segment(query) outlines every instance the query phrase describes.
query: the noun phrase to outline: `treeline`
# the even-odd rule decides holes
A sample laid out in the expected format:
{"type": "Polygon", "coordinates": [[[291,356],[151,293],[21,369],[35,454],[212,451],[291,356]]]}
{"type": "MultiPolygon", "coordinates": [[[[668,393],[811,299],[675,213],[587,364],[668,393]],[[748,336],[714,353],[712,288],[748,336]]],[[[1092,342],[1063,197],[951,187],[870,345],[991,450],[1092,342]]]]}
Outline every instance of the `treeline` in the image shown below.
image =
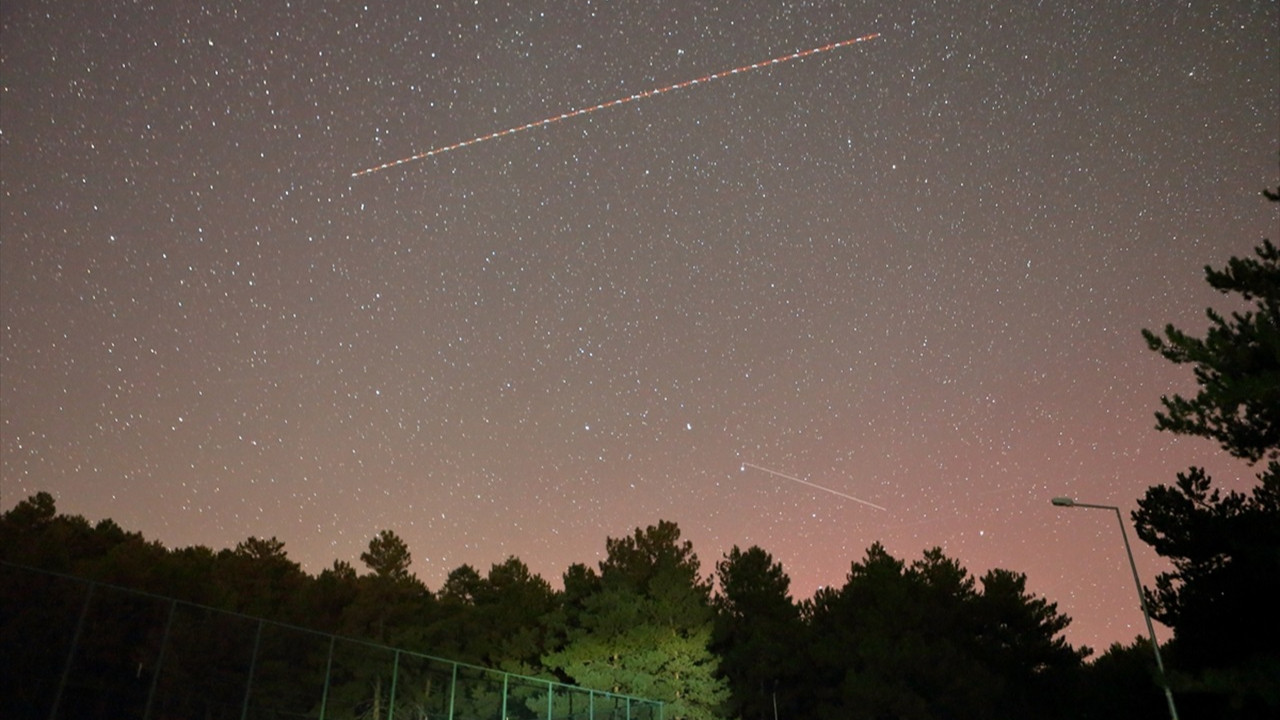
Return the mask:
{"type": "MultiPolygon", "coordinates": [[[[1262,467],[1250,492],[1221,492],[1202,468],[1192,467],[1173,484],[1150,487],[1131,516],[1138,536],[1173,565],[1143,594],[1153,616],[1174,631],[1163,652],[1168,672],[1158,673],[1146,638],[1114,645],[1092,663],[1060,636],[1070,621],[1051,602],[1027,593],[1025,575],[997,568],[976,579],[937,548],[908,563],[875,544],[852,566],[844,584],[797,603],[783,568],[763,548],[732,549],[707,573],[675,524],[664,522],[606,542],[607,558],[595,567],[572,565],[557,591],[514,556],[482,572],[463,564],[434,592],[410,573],[410,549],[391,531],[380,532],[360,557],[364,572],[341,560],[314,577],[288,558],[281,540],[249,538],[232,549],[167,548],[106,520],[96,523],[57,513],[52,495],[39,493],[0,516],[0,560],[146,591],[198,604],[517,673],[666,702],[663,717],[768,719],[1159,718],[1176,714],[1162,694],[1167,684],[1187,717],[1280,717],[1280,628],[1274,605],[1280,590],[1280,249],[1265,239],[1252,257],[1233,257],[1223,269],[1204,268],[1208,285],[1248,306],[1229,315],[1208,310],[1209,329],[1199,338],[1168,325],[1162,332],[1143,331],[1149,347],[1171,362],[1193,367],[1198,393],[1163,397],[1156,427],[1175,434],[1210,438],[1232,456],[1262,467]]],[[[45,584],[0,573],[0,718],[47,717],[13,710],[53,673],[70,674],[70,663],[58,666],[44,645],[18,632],[47,617],[67,618],[45,584]]],[[[344,685],[356,717],[382,717],[383,673],[349,672],[344,685]]],[[[226,683],[215,661],[228,639],[206,629],[186,696],[226,683]]],[[[470,717],[580,717],[582,707],[534,712],[532,695],[522,714],[482,704],[495,693],[471,692],[470,717]]],[[[146,634],[145,610],[124,603],[104,634],[123,651],[129,629],[146,634]]],[[[415,675],[421,697],[431,698],[436,681],[427,667],[415,675]]],[[[306,705],[299,711],[271,717],[316,717],[306,705]]],[[[94,677],[106,698],[113,677],[94,677]]],[[[126,717],[101,706],[93,717],[126,717]]],[[[1262,192],[1270,202],[1280,202],[1279,188],[1262,192]]],[[[421,710],[415,717],[440,717],[439,708],[421,710]]],[[[141,682],[148,658],[141,658],[134,679],[141,682]]],[[[96,666],[86,661],[76,670],[93,675],[96,666]]],[[[208,705],[198,717],[216,718],[208,705]]]]}
{"type": "MultiPolygon", "coordinates": [[[[107,519],[97,523],[58,513],[52,495],[39,493],[0,516],[0,560],[137,589],[194,603],[515,673],[665,701],[664,718],[833,718],[1157,718],[1165,712],[1148,648],[1140,639],[1128,647],[1115,646],[1091,665],[1083,662],[1089,650],[1070,647],[1061,634],[1071,621],[1052,603],[1027,592],[1025,575],[996,568],[977,578],[937,548],[908,563],[875,544],[851,567],[844,586],[824,588],[809,600],[793,600],[786,571],[763,548],[731,549],[707,572],[675,523],[663,522],[606,542],[607,557],[595,567],[576,563],[565,572],[558,590],[513,556],[483,572],[462,564],[434,591],[412,575],[410,548],[389,529],[371,539],[359,569],[342,560],[314,576],[289,559],[283,541],[250,537],[232,549],[166,548],[107,519]]],[[[37,587],[3,589],[8,607],[41,602],[37,587]]],[[[0,702],[19,696],[16,672],[0,683],[0,702]]],[[[20,663],[32,649],[5,645],[6,663],[20,663]]],[[[364,687],[371,698],[385,697],[385,689],[364,687]]]]}

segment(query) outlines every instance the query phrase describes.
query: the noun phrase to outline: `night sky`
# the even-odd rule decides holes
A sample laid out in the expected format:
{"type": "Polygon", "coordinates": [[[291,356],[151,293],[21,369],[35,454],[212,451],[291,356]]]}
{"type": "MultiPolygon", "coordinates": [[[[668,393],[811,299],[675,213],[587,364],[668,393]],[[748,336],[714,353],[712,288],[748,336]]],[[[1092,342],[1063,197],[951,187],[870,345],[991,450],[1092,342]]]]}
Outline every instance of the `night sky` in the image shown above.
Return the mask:
{"type": "MultiPolygon", "coordinates": [[[[1194,391],[1192,376],[1146,349],[1139,330],[1171,323],[1202,333],[1206,306],[1234,307],[1204,284],[1202,271],[1279,234],[1276,208],[1258,193],[1276,185],[1280,135],[1280,6],[1274,1],[1098,3],[694,2],[207,2],[5,0],[0,12],[2,508],[49,490],[63,512],[113,520],[170,546],[229,547],[251,535],[278,537],[309,572],[358,556],[378,529],[394,529],[411,547],[414,572],[434,590],[461,563],[487,568],[513,554],[555,584],[568,564],[602,559],[605,539],[666,519],[677,522],[709,570],[730,546],[761,545],[785,565],[798,599],[839,583],[874,540],[908,562],[935,545],[977,574],[996,566],[1028,573],[1029,587],[1075,619],[1067,638],[1100,649],[1145,631],[1113,514],[1050,506],[1056,494],[1132,510],[1144,490],[1194,463],[1208,465],[1225,488],[1250,488],[1256,472],[1202,440],[1176,438],[1153,429],[1161,394],[1194,391]],[[877,39],[637,101],[354,178],[358,170],[602,102],[873,32],[877,39]]],[[[1145,583],[1165,566],[1130,534],[1145,583]]]]}

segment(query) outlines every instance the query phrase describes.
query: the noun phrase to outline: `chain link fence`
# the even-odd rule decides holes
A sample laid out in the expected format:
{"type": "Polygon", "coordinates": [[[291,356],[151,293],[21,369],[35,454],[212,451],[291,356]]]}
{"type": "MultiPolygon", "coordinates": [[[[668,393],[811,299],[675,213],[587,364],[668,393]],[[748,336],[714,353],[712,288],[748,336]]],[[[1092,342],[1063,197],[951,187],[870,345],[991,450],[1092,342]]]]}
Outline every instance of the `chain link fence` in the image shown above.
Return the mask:
{"type": "Polygon", "coordinates": [[[83,579],[0,563],[0,716],[14,720],[234,720],[663,720],[663,703],[474,666],[403,649],[307,629],[83,579]]]}

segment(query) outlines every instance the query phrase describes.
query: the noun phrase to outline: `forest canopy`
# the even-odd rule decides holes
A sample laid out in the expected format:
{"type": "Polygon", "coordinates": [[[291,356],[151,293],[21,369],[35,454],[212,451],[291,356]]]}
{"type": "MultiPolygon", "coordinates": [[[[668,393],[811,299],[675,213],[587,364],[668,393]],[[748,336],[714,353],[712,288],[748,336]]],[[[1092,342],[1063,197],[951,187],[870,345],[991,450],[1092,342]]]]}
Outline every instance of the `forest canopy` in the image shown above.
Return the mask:
{"type": "MultiPolygon", "coordinates": [[[[226,611],[513,673],[665,702],[664,718],[849,718],[854,708],[868,717],[1090,717],[1079,705],[1090,700],[1088,649],[1071,647],[1061,635],[1071,621],[1050,601],[1027,592],[1025,574],[998,568],[976,577],[936,547],[914,560],[898,559],[877,543],[851,564],[845,583],[797,602],[784,568],[762,547],[732,548],[707,569],[675,523],[664,521],[606,541],[606,558],[595,566],[576,564],[566,570],[558,590],[513,556],[483,571],[465,564],[452,571],[440,588],[429,589],[411,572],[412,551],[391,529],[371,537],[359,568],[340,560],[314,576],[290,559],[283,540],[251,537],[226,550],[195,547],[168,549],[112,522],[59,514],[53,496],[40,492],[0,516],[0,555],[6,575],[5,609],[55,604],[39,596],[49,585],[15,566],[48,570],[226,611]]],[[[392,696],[390,676],[354,661],[347,681],[333,692],[369,716],[384,715],[392,696]]],[[[4,646],[5,657],[29,658],[22,666],[52,673],[61,660],[38,657],[32,646],[4,646]]],[[[1144,665],[1117,646],[1108,677],[1143,678],[1144,665]]],[[[1149,677],[1127,691],[1138,714],[1160,704],[1149,677]]],[[[0,686],[0,698],[26,697],[32,686],[13,673],[0,686]]],[[[394,702],[425,705],[433,684],[423,681],[394,702]]],[[[19,717],[46,717],[48,699],[33,698],[19,717]]],[[[215,689],[192,683],[185,702],[193,708],[215,689]]],[[[128,635],[124,626],[95,630],[96,638],[128,635]]],[[[103,666],[104,677],[81,680],[85,686],[103,686],[111,672],[103,666]]],[[[228,638],[205,649],[212,654],[230,652],[228,638]]],[[[214,704],[205,703],[201,716],[221,717],[214,704]]],[[[291,707],[314,711],[301,697],[291,707]]],[[[129,671],[145,677],[146,661],[129,671]]],[[[96,717],[91,704],[82,717],[96,717]]]]}

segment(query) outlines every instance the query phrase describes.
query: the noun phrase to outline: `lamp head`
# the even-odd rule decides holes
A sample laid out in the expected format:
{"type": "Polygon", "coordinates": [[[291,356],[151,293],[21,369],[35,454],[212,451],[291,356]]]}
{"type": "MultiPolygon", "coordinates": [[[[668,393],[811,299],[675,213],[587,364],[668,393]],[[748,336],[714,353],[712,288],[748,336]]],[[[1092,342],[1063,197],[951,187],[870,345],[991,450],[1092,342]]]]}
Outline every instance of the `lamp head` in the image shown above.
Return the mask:
{"type": "Polygon", "coordinates": [[[1054,506],[1065,507],[1071,507],[1075,506],[1075,500],[1069,497],[1054,497],[1051,502],[1054,506]]]}

